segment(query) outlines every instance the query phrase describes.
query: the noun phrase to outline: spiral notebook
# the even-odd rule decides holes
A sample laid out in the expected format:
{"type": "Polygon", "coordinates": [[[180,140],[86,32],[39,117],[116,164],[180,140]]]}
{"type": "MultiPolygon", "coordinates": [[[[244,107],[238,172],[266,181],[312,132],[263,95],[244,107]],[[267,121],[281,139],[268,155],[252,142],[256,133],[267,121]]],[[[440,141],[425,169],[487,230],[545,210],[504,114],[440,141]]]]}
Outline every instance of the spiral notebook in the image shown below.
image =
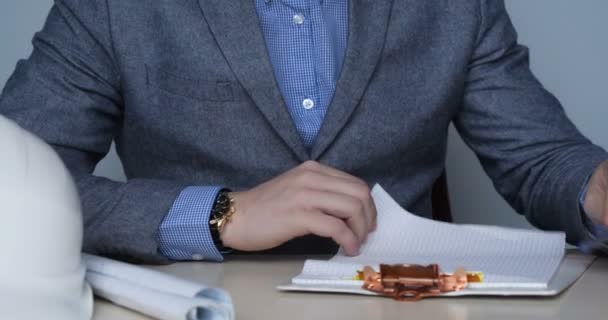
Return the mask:
{"type": "Polygon", "coordinates": [[[451,293],[449,295],[486,294],[516,294],[549,295],[558,293],[578,278],[593,261],[592,257],[579,256],[566,258],[564,271],[557,281],[553,281],[564,260],[565,246],[565,233],[475,225],[460,225],[435,221],[414,215],[400,207],[381,186],[377,185],[371,190],[378,214],[378,226],[376,231],[369,236],[367,242],[362,246],[360,255],[355,257],[345,256],[342,251],[328,261],[314,260],[307,260],[301,273],[279,289],[289,291],[314,291],[371,294],[361,288],[362,281],[352,280],[357,271],[368,265],[378,269],[379,264],[425,264],[437,263],[443,272],[452,272],[459,267],[463,267],[468,271],[481,271],[484,275],[484,282],[471,284],[463,291],[451,293]]]}

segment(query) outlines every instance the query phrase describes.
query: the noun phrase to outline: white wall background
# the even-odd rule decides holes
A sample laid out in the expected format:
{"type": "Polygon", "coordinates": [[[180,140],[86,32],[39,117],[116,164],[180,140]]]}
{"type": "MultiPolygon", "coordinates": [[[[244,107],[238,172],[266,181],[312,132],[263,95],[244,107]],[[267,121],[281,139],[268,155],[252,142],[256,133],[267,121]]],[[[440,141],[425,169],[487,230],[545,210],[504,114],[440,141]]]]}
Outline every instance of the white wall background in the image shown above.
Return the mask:
{"type": "MultiPolygon", "coordinates": [[[[507,0],[507,6],[520,36],[520,42],[531,47],[532,68],[543,84],[560,99],[573,122],[595,143],[608,149],[608,0],[583,0],[579,1],[563,0],[507,0]]],[[[447,166],[452,205],[456,222],[492,224],[527,227],[527,222],[513,211],[497,194],[472,153],[467,148],[455,132],[451,129],[447,166]]],[[[5,0],[0,2],[0,88],[12,72],[18,59],[27,57],[31,49],[30,41],[34,33],[41,28],[52,1],[48,0],[5,0]]],[[[97,174],[120,180],[125,179],[116,154],[112,152],[98,165],[97,174]]]]}

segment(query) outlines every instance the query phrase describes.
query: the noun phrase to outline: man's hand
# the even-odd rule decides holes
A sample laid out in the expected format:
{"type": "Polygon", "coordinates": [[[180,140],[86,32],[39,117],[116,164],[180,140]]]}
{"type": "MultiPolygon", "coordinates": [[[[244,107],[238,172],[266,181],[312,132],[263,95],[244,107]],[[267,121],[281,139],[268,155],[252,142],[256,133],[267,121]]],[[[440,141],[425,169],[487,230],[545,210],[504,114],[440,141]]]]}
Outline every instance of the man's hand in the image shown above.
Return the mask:
{"type": "Polygon", "coordinates": [[[587,193],[584,200],[584,207],[585,211],[591,218],[594,222],[608,226],[608,160],[599,166],[592,176],[589,182],[587,193]]]}
{"type": "Polygon", "coordinates": [[[315,162],[309,161],[267,182],[247,191],[232,193],[236,208],[236,213],[225,227],[220,236],[224,245],[237,250],[252,251],[270,249],[294,238],[309,234],[332,238],[335,242],[342,246],[348,255],[357,255],[360,247],[367,237],[368,233],[375,229],[376,221],[376,210],[367,183],[346,173],[315,162]]]}

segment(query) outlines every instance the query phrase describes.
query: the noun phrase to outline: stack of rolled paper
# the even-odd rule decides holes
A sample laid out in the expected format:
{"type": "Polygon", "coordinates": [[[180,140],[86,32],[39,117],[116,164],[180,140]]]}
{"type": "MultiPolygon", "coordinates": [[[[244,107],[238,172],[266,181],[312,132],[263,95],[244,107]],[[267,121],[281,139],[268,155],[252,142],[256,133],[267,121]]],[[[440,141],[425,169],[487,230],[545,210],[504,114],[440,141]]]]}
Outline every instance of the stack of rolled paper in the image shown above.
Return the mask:
{"type": "Polygon", "coordinates": [[[87,267],[86,279],[96,295],[116,304],[158,319],[175,320],[205,320],[209,319],[218,320],[232,320],[235,316],[234,309],[231,297],[225,290],[217,288],[210,288],[160,272],[92,255],[83,254],[83,260],[87,267]]]}

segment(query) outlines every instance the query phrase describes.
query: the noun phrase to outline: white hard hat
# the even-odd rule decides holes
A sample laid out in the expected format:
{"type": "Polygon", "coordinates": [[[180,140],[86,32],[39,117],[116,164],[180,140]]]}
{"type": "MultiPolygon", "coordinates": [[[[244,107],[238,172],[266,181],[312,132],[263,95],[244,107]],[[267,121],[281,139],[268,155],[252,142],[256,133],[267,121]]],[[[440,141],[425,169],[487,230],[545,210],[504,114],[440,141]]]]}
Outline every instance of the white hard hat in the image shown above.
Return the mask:
{"type": "Polygon", "coordinates": [[[27,319],[72,320],[91,319],[93,307],[92,291],[84,279],[85,269],[80,258],[83,228],[80,203],[74,183],[69,173],[52,148],[36,137],[0,115],[0,319],[15,320],[27,319]]]}

